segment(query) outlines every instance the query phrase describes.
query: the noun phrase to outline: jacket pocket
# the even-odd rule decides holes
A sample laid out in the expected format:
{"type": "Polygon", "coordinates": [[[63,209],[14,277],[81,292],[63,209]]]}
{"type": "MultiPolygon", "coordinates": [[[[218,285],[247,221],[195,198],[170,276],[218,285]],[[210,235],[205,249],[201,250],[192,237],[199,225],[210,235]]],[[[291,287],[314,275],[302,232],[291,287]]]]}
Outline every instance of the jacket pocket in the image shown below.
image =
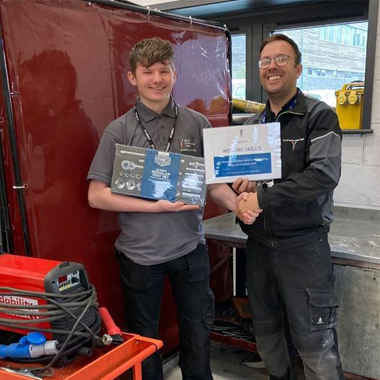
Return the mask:
{"type": "Polygon", "coordinates": [[[310,330],[320,330],[330,328],[336,326],[336,309],[339,305],[339,301],[337,295],[333,289],[305,289],[308,295],[309,307],[309,318],[310,330]]]}

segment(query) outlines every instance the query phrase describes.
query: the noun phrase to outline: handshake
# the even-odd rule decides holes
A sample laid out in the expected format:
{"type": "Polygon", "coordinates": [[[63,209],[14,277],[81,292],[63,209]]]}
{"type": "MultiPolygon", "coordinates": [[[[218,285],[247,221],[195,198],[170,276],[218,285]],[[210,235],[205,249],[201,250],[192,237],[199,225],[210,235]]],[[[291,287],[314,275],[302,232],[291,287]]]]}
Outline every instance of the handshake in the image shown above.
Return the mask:
{"type": "Polygon", "coordinates": [[[250,181],[246,178],[238,178],[233,182],[232,187],[235,192],[239,195],[236,200],[236,206],[234,211],[239,219],[244,223],[249,225],[254,223],[256,219],[263,210],[259,206],[257,194],[256,189],[256,182],[250,181]]]}

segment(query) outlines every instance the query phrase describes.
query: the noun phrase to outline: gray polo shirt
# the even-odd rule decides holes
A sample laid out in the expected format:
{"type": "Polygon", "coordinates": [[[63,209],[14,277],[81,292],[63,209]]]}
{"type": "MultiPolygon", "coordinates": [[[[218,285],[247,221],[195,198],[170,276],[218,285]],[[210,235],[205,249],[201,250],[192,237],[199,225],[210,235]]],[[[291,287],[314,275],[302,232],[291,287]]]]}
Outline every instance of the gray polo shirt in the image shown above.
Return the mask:
{"type": "MultiPolygon", "coordinates": [[[[115,244],[116,248],[133,261],[142,265],[153,265],[173,260],[194,250],[199,243],[205,243],[203,229],[201,224],[203,210],[172,213],[145,213],[135,212],[119,213],[119,225],[122,231],[115,244]]],[[[170,151],[199,157],[203,157],[203,147],[202,132],[204,128],[210,127],[208,120],[201,114],[182,106],[178,106],[177,122],[175,119],[175,108],[172,98],[162,113],[158,114],[151,110],[139,101],[136,106],[141,121],[151,137],[157,150],[165,150],[171,128],[176,123],[174,137],[170,151]]],[[[132,108],[127,113],[110,123],[105,130],[86,179],[101,181],[110,187],[112,175],[116,143],[140,147],[151,148],[142,128],[137,121],[132,108]]]]}

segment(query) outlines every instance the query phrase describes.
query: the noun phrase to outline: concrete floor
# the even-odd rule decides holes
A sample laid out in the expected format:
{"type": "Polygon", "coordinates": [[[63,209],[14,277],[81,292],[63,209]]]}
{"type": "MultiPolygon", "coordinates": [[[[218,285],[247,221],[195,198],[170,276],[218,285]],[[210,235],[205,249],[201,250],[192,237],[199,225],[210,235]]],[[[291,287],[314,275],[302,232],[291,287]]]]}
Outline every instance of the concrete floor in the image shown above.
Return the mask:
{"type": "MultiPolygon", "coordinates": [[[[216,342],[212,342],[211,357],[211,364],[214,380],[269,380],[268,372],[264,369],[251,368],[247,365],[243,363],[253,361],[254,354],[241,349],[237,349],[221,343],[216,342]]],[[[173,364],[174,360],[171,364],[165,366],[164,377],[165,380],[182,380],[180,369],[177,365],[173,364]]],[[[298,380],[304,380],[304,376],[301,370],[298,377],[298,380]]]]}

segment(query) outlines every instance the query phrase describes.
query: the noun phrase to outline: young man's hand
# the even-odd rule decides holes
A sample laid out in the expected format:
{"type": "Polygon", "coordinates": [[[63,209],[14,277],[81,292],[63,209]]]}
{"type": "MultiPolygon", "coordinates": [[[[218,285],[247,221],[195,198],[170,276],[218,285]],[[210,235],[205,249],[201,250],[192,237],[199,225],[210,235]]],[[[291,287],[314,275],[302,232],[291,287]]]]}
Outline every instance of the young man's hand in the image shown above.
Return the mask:
{"type": "Polygon", "coordinates": [[[240,177],[233,182],[232,187],[234,191],[238,194],[240,194],[244,192],[255,192],[256,190],[256,182],[254,181],[249,181],[249,179],[247,178],[242,178],[240,177]]]}
{"type": "Polygon", "coordinates": [[[157,212],[174,212],[189,211],[196,210],[200,208],[198,205],[187,205],[183,202],[172,202],[164,200],[157,200],[159,201],[155,202],[155,206],[157,207],[157,212]]]}
{"type": "Polygon", "coordinates": [[[252,193],[242,192],[244,193],[240,194],[236,201],[236,207],[235,212],[238,218],[245,224],[249,225],[254,223],[256,219],[263,210],[260,207],[257,198],[257,193],[250,192],[252,193]]]}

